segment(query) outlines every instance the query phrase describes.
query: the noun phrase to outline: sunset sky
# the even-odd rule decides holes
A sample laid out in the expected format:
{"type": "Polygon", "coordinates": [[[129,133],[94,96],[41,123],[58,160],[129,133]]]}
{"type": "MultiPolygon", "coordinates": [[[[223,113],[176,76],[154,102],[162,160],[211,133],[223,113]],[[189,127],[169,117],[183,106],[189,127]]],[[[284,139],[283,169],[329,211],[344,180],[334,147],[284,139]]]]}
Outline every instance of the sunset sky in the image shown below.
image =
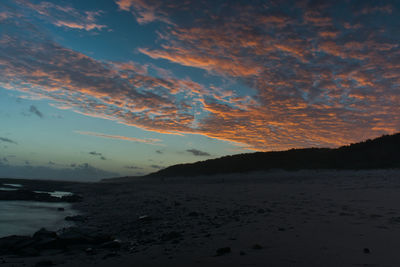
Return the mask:
{"type": "Polygon", "coordinates": [[[0,177],[52,178],[82,180],[94,180],[105,177],[146,174],[176,163],[190,162],[239,153],[309,147],[334,147],[400,131],[400,4],[399,0],[387,1],[348,0],[344,1],[296,1],[116,0],[43,1],[39,0],[0,0],[0,177]]]}

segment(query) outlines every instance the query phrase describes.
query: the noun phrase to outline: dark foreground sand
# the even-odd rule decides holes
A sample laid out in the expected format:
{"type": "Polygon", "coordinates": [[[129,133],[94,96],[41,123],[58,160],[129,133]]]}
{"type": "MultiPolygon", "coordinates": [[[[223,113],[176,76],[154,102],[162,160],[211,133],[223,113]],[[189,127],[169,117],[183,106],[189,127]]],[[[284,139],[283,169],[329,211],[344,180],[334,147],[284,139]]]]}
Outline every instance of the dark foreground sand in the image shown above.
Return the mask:
{"type": "Polygon", "coordinates": [[[98,250],[91,253],[84,252],[86,248],[62,253],[50,252],[43,256],[30,258],[0,257],[1,266],[47,266],[51,263],[60,266],[260,266],[400,266],[400,170],[376,171],[313,171],[261,173],[189,178],[141,179],[130,182],[87,184],[69,184],[64,188],[83,195],[84,201],[75,205],[87,218],[87,222],[80,223],[80,227],[95,227],[114,235],[122,241],[122,248],[118,250],[98,250]],[[221,255],[217,255],[217,249],[230,247],[230,252],[221,255]]]}

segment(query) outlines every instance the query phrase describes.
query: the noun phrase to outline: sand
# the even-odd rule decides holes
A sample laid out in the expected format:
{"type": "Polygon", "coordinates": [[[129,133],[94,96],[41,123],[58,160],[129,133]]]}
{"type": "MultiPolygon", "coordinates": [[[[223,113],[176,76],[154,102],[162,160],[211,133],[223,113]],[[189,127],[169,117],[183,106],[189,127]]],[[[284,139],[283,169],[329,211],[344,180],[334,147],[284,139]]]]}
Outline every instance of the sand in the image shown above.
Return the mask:
{"type": "Polygon", "coordinates": [[[117,250],[108,249],[85,252],[86,248],[61,253],[51,252],[39,257],[24,258],[0,256],[0,262],[4,266],[44,266],[51,263],[60,266],[260,266],[400,266],[400,170],[372,170],[368,171],[306,171],[290,172],[276,171],[272,172],[185,178],[137,178],[129,182],[82,184],[69,184],[61,189],[82,194],[85,201],[74,205],[88,220],[79,227],[97,228],[114,235],[122,241],[122,248],[117,250]]]}

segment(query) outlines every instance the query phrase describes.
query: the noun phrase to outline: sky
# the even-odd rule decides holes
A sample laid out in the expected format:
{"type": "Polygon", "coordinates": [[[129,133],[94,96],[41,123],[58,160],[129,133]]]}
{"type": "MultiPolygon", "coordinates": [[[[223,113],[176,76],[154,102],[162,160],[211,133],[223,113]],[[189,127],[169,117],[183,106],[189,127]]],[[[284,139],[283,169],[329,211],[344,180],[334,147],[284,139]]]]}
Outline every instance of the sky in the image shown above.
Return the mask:
{"type": "Polygon", "coordinates": [[[1,0],[0,5],[0,177],[15,177],[91,181],[108,177],[144,175],[177,163],[193,162],[233,154],[310,147],[335,147],[400,131],[400,4],[398,0],[389,1],[350,0],[326,1],[290,0],[286,1],[160,0],[93,0],[83,1],[1,0]]]}

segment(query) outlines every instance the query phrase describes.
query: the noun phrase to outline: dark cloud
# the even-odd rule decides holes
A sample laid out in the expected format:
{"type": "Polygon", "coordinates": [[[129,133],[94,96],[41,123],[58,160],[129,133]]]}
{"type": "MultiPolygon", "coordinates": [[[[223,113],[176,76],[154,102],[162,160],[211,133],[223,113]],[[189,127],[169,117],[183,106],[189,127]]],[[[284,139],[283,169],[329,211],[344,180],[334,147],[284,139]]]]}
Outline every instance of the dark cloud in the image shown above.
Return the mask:
{"type": "Polygon", "coordinates": [[[2,137],[0,137],[0,141],[8,143],[16,144],[18,143],[8,138],[2,137]]]}
{"type": "Polygon", "coordinates": [[[201,151],[196,149],[190,149],[186,150],[187,152],[191,153],[196,156],[210,156],[210,154],[206,152],[201,151]]]}
{"type": "Polygon", "coordinates": [[[108,159],[104,156],[103,155],[102,153],[94,151],[88,153],[91,155],[96,156],[97,156],[102,160],[106,160],[108,159]]]}
{"type": "Polygon", "coordinates": [[[39,116],[37,117],[43,118],[43,116],[42,112],[39,111],[36,106],[32,105],[31,104],[29,111],[35,115],[39,116]]]}
{"type": "Polygon", "coordinates": [[[126,166],[123,168],[130,169],[134,169],[135,170],[142,169],[142,168],[137,166],[131,165],[133,166],[126,166]]]}
{"type": "Polygon", "coordinates": [[[97,151],[93,151],[88,153],[91,155],[98,156],[102,156],[102,153],[96,152],[97,151]]]}
{"type": "Polygon", "coordinates": [[[151,168],[157,169],[161,169],[166,168],[164,166],[154,165],[150,165],[151,168]]]}

